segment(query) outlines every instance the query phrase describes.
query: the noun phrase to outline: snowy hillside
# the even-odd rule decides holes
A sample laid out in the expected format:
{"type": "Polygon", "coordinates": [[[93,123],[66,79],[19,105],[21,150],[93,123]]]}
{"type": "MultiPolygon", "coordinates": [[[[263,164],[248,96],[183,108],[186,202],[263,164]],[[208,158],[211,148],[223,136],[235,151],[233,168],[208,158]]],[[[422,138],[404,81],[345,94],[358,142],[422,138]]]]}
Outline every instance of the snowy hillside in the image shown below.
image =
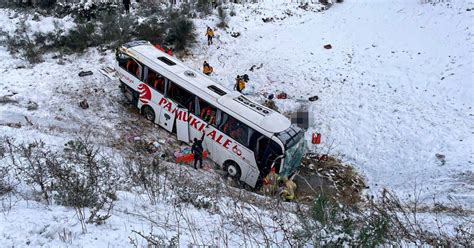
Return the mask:
{"type": "MultiPolygon", "coordinates": [[[[238,40],[222,34],[216,47],[208,48],[204,42],[195,51],[194,65],[198,67],[203,60],[209,61],[216,69],[218,79],[231,89],[236,74],[248,73],[251,80],[249,93],[273,93],[277,91],[287,92],[291,98],[306,98],[316,94],[321,99],[309,107],[316,120],[312,129],[322,133],[323,145],[317,151],[340,155],[347,162],[357,167],[367,177],[371,192],[375,193],[386,187],[406,195],[412,194],[415,188],[422,189],[424,199],[452,197],[472,208],[474,201],[473,195],[474,131],[474,92],[473,11],[466,11],[474,6],[471,1],[448,1],[438,4],[422,4],[418,1],[346,1],[342,4],[336,4],[328,11],[322,13],[300,12],[282,21],[263,23],[260,18],[274,15],[267,13],[255,16],[237,15],[229,24],[231,29],[242,33],[238,40]],[[445,155],[446,164],[442,164],[436,157],[436,153],[445,155]],[[261,64],[263,68],[250,72],[249,67],[261,64]],[[330,43],[333,48],[329,51],[322,47],[330,43]]],[[[277,102],[280,109],[287,110],[296,109],[298,105],[289,100],[277,102]]],[[[286,9],[280,5],[270,9],[286,9]]],[[[206,20],[202,25],[213,23],[206,20]]]]}
{"type": "MultiPolygon", "coordinates": [[[[197,30],[197,42],[183,58],[185,63],[199,70],[204,59],[214,67],[213,78],[229,89],[233,88],[236,75],[248,74],[250,78],[245,93],[260,102],[266,94],[286,92],[289,99],[274,100],[281,112],[290,113],[303,106],[309,110],[313,123],[306,134],[309,150],[339,158],[365,177],[368,195],[379,196],[384,188],[394,192],[403,200],[410,201],[414,195],[430,208],[437,201],[462,205],[471,219],[474,209],[474,65],[473,24],[474,2],[467,0],[447,1],[393,0],[347,0],[324,11],[318,3],[303,9],[296,1],[266,0],[256,4],[230,5],[236,15],[230,16],[227,30],[217,29],[214,45],[208,46],[204,34],[207,26],[216,27],[219,19],[214,15],[193,19],[197,30]],[[316,147],[309,143],[313,132],[322,133],[322,143],[316,147]],[[320,98],[312,103],[304,100],[315,95],[320,98]],[[234,32],[241,33],[236,39],[230,35],[234,32]],[[261,18],[274,18],[265,23],[261,18]],[[331,43],[332,49],[323,48],[331,43]]],[[[142,164],[122,160],[129,156],[148,157],[135,150],[141,141],[158,141],[161,148],[176,143],[171,135],[148,122],[126,103],[115,81],[100,75],[99,68],[113,65],[115,58],[112,51],[103,49],[89,49],[85,54],[61,56],[55,53],[44,54],[44,62],[33,65],[10,54],[5,46],[0,46],[0,138],[10,137],[19,142],[30,142],[40,139],[55,150],[62,151],[65,143],[84,135],[121,167],[114,168],[124,175],[110,219],[99,225],[88,223],[85,230],[74,208],[40,202],[31,187],[9,174],[8,180],[14,184],[14,190],[0,197],[0,246],[31,247],[144,247],[151,242],[143,236],[155,238],[165,245],[211,245],[219,247],[291,246],[292,237],[286,235],[302,227],[297,211],[308,206],[282,202],[231,186],[217,170],[198,170],[168,162],[162,164],[155,186],[159,196],[150,196],[150,191],[135,185],[130,171],[142,164]],[[91,107],[82,110],[78,103],[86,98],[91,107]],[[89,69],[94,75],[79,77],[78,72],[89,69]]],[[[27,20],[34,30],[51,31],[56,20],[68,29],[74,26],[72,18],[41,17],[35,21],[29,16],[27,20]]],[[[439,216],[427,210],[421,221],[435,233],[438,219],[448,220],[445,227],[453,237],[456,223],[448,211],[439,216]]],[[[13,10],[0,9],[0,25],[3,31],[12,32],[18,25],[20,17],[13,10]]],[[[10,166],[10,159],[0,145],[0,164],[10,166]]],[[[310,239],[304,245],[322,244],[310,239]]]]}

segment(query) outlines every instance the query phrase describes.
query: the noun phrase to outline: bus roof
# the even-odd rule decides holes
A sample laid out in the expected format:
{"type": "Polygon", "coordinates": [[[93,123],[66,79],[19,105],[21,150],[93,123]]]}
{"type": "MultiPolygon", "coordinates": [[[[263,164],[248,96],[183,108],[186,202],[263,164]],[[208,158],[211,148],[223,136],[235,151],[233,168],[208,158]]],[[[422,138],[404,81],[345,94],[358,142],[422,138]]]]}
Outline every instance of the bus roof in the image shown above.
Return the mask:
{"type": "Polygon", "coordinates": [[[196,89],[193,93],[207,101],[212,100],[211,104],[216,105],[217,102],[222,110],[228,109],[233,112],[225,111],[232,115],[236,114],[266,131],[272,133],[277,133],[285,130],[290,127],[291,123],[286,117],[275,111],[250,100],[243,95],[237,92],[231,91],[227,89],[209,77],[202,73],[197,71],[186,65],[174,57],[167,54],[158,49],[148,42],[144,41],[135,41],[122,45],[125,51],[138,59],[151,65],[153,69],[162,68],[176,75],[182,81],[176,82],[184,87],[183,82],[187,82],[196,89]]]}

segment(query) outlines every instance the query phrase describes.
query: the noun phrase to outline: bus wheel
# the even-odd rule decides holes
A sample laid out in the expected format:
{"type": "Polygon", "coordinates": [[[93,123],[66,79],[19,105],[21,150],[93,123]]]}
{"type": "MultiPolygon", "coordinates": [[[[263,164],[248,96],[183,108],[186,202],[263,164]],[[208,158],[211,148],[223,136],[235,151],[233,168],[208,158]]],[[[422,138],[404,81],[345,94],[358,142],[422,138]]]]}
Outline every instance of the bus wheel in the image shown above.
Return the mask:
{"type": "Polygon", "coordinates": [[[155,114],[152,108],[148,106],[144,106],[142,112],[146,119],[152,122],[154,122],[155,118],[155,114]]]}
{"type": "Polygon", "coordinates": [[[225,163],[225,167],[224,168],[228,175],[231,177],[235,180],[240,180],[241,172],[240,168],[237,163],[236,163],[232,161],[229,161],[225,163]]]}

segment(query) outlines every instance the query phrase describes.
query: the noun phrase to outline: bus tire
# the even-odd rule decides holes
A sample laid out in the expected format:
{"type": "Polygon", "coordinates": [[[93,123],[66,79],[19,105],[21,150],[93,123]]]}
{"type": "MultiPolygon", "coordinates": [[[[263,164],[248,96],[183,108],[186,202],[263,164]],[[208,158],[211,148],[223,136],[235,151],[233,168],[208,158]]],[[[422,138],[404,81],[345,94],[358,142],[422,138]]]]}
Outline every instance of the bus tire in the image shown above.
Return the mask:
{"type": "Polygon", "coordinates": [[[142,107],[142,113],[146,119],[152,122],[156,121],[155,120],[155,114],[153,110],[150,106],[146,105],[142,107]]]}
{"type": "Polygon", "coordinates": [[[239,166],[236,162],[232,161],[229,160],[224,163],[224,170],[227,172],[228,176],[229,176],[235,180],[239,181],[241,176],[241,170],[239,166]]]}

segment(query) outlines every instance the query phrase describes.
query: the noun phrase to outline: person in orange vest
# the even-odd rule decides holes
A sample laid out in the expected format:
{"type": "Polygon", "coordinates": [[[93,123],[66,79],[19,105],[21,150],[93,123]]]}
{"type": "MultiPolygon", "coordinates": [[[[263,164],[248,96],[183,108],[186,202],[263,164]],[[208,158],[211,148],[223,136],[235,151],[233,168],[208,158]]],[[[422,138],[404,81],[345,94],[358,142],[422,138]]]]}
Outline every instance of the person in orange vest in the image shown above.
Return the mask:
{"type": "Polygon", "coordinates": [[[236,84],[234,86],[234,90],[238,91],[238,92],[242,93],[242,92],[245,87],[245,82],[241,76],[239,75],[237,75],[236,80],[236,84]]]}
{"type": "Polygon", "coordinates": [[[276,192],[278,185],[278,181],[280,180],[278,175],[276,172],[276,168],[272,166],[271,171],[263,180],[263,193],[268,196],[273,196],[276,192]]]}
{"type": "Polygon", "coordinates": [[[291,201],[295,199],[295,193],[297,186],[293,181],[288,179],[287,177],[283,177],[282,179],[283,187],[280,193],[280,197],[285,201],[291,201]]]}
{"type": "Polygon", "coordinates": [[[213,71],[213,67],[210,66],[207,62],[208,61],[204,61],[203,66],[203,73],[209,76],[213,71]]]}
{"type": "Polygon", "coordinates": [[[214,36],[214,31],[208,26],[207,28],[206,35],[208,38],[208,45],[209,45],[213,44],[212,40],[214,36]]]}

